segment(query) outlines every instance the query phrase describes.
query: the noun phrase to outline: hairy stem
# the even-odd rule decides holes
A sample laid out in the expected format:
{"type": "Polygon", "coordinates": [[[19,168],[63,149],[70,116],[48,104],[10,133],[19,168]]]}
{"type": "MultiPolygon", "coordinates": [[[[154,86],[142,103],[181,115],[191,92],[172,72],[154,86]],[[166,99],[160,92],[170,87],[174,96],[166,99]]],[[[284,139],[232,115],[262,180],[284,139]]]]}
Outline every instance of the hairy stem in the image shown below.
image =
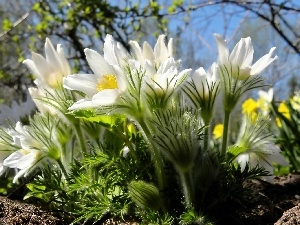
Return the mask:
{"type": "Polygon", "coordinates": [[[222,147],[221,152],[222,156],[225,156],[227,149],[228,133],[229,125],[230,115],[230,111],[226,110],[225,111],[223,127],[223,134],[222,147]]]}
{"type": "Polygon", "coordinates": [[[182,184],[184,196],[186,205],[188,208],[192,208],[193,206],[193,189],[192,180],[190,176],[189,169],[188,171],[182,172],[180,172],[180,176],[182,184]]]}
{"type": "Polygon", "coordinates": [[[157,176],[158,184],[159,189],[162,190],[164,189],[164,183],[162,174],[162,170],[163,162],[158,150],[155,148],[151,142],[152,137],[149,129],[145,122],[142,120],[140,120],[139,123],[144,132],[146,138],[149,145],[150,150],[151,148],[151,153],[154,161],[156,176],[157,176]]]}

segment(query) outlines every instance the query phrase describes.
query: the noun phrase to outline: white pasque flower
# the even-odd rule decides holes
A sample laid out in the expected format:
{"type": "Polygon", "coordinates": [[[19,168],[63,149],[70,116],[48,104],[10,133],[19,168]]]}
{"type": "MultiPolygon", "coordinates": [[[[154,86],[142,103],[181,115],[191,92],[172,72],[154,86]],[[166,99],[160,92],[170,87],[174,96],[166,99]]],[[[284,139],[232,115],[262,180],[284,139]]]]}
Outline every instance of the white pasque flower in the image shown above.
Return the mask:
{"type": "MultiPolygon", "coordinates": [[[[267,128],[268,122],[267,120],[263,119],[263,117],[259,117],[254,124],[249,116],[246,116],[243,122],[238,139],[236,145],[244,150],[234,159],[241,165],[241,172],[245,169],[247,163],[251,169],[257,166],[262,167],[271,174],[273,174],[273,162],[285,166],[289,166],[286,160],[282,154],[280,148],[273,143],[273,139],[271,138],[269,133],[265,132],[267,128]]],[[[268,176],[264,178],[271,182],[273,178],[268,176]]]]}
{"type": "Polygon", "coordinates": [[[28,59],[24,60],[23,62],[36,77],[37,78],[35,82],[39,86],[46,88],[50,87],[51,88],[55,88],[59,86],[62,82],[62,78],[70,74],[71,70],[68,62],[64,55],[64,52],[60,44],[57,45],[57,49],[55,50],[49,38],[46,38],[45,49],[45,59],[42,55],[32,52],[32,60],[28,59]]]}
{"type": "Polygon", "coordinates": [[[218,89],[217,87],[219,82],[217,78],[217,64],[213,63],[211,67],[206,72],[203,67],[201,67],[194,72],[187,80],[187,81],[193,89],[188,89],[193,93],[192,97],[193,96],[197,98],[192,100],[196,101],[199,101],[201,106],[203,106],[204,105],[200,102],[208,101],[213,97],[215,96],[218,89]]]}
{"type": "Polygon", "coordinates": [[[174,58],[167,58],[161,65],[158,69],[158,70],[148,61],[146,61],[145,66],[145,80],[147,84],[145,88],[147,93],[153,93],[149,95],[155,94],[153,95],[157,96],[165,95],[167,96],[171,95],[175,90],[185,79],[188,76],[191,69],[186,69],[180,72],[178,70],[178,64],[179,63],[175,62],[174,58]]]}
{"type": "Polygon", "coordinates": [[[235,46],[230,55],[229,54],[229,50],[226,41],[218,34],[214,34],[217,43],[219,56],[218,59],[219,60],[218,65],[226,67],[228,71],[232,72],[232,76],[240,80],[244,80],[252,76],[259,74],[275,60],[279,57],[276,56],[272,58],[272,55],[275,50],[275,47],[271,48],[268,54],[265,55],[252,65],[253,57],[254,52],[250,37],[242,38],[235,46]]]}
{"type": "Polygon", "coordinates": [[[132,48],[137,60],[139,61],[141,65],[144,65],[147,59],[154,67],[156,67],[157,68],[167,60],[168,58],[173,57],[173,39],[171,38],[166,46],[165,41],[166,35],[160,35],[157,40],[156,44],[155,45],[153,50],[151,46],[150,46],[148,42],[144,42],[143,47],[142,49],[136,41],[130,41],[129,43],[131,47],[132,48]]]}
{"type": "Polygon", "coordinates": [[[127,55],[124,49],[120,47],[120,44],[112,42],[112,38],[110,35],[106,37],[104,45],[104,57],[95,51],[87,48],[85,50],[86,57],[90,67],[95,74],[78,74],[70,75],[63,79],[63,85],[66,89],[75,90],[83,92],[87,97],[78,101],[73,104],[68,110],[74,110],[87,108],[91,108],[101,106],[110,105],[114,104],[116,100],[126,89],[127,84],[126,78],[121,67],[124,62],[122,57],[127,55]]]}
{"type": "Polygon", "coordinates": [[[18,173],[16,175],[13,180],[14,183],[22,176],[26,177],[28,174],[36,168],[41,166],[46,160],[46,154],[42,151],[38,149],[42,148],[41,144],[34,140],[27,131],[25,126],[23,127],[21,123],[17,122],[15,129],[8,132],[12,137],[15,145],[20,147],[20,149],[16,151],[11,154],[4,160],[3,165],[7,167],[19,169],[18,173]]]}
{"type": "Polygon", "coordinates": [[[203,119],[207,122],[209,121],[212,115],[213,107],[219,88],[219,81],[217,78],[217,64],[213,63],[211,67],[209,68],[207,72],[201,67],[194,72],[190,77],[188,77],[184,86],[184,91],[192,102],[197,108],[201,108],[201,112],[203,119]]]}

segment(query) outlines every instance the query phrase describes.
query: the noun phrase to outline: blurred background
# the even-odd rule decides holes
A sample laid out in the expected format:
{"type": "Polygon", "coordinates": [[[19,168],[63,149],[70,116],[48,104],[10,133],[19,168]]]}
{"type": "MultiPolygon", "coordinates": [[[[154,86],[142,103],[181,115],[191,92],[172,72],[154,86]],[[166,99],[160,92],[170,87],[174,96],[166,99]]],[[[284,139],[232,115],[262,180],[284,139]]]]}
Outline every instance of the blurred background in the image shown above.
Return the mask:
{"type": "MultiPolygon", "coordinates": [[[[54,45],[62,44],[74,72],[90,72],[85,59],[84,48],[90,48],[101,52],[105,35],[110,34],[130,51],[128,44],[128,40],[135,40],[141,43],[146,40],[153,46],[158,35],[164,33],[170,38],[174,38],[177,58],[181,58],[183,68],[191,68],[196,69],[200,67],[209,68],[212,63],[217,60],[217,50],[213,33],[219,33],[227,40],[231,49],[240,38],[250,36],[255,49],[254,62],[267,53],[273,45],[277,47],[276,53],[280,58],[261,74],[266,84],[274,87],[275,98],[279,100],[287,98],[299,89],[300,63],[300,1],[296,0],[177,0],[144,0],[138,1],[130,0],[0,0],[0,125],[8,119],[15,121],[34,110],[34,106],[26,89],[33,85],[34,78],[22,63],[24,59],[31,58],[31,50],[44,55],[44,48],[45,38],[49,37],[54,45]]],[[[248,93],[249,96],[257,93],[248,93]]]]}

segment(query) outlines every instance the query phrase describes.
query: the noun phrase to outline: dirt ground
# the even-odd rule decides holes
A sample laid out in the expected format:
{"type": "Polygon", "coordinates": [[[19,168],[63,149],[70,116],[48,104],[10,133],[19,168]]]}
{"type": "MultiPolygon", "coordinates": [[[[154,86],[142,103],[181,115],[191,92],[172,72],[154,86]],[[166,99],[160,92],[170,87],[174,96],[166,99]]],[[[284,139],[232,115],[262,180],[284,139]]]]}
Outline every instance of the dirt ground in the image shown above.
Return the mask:
{"type": "MultiPolygon", "coordinates": [[[[238,225],[242,224],[247,225],[268,225],[272,224],[279,225],[300,225],[300,175],[289,175],[281,177],[274,177],[274,185],[266,182],[250,181],[246,184],[251,186],[254,190],[253,197],[253,201],[243,208],[236,209],[230,213],[226,212],[223,216],[223,220],[219,220],[216,224],[225,225],[225,224],[238,225]]],[[[0,197],[0,225],[65,225],[68,223],[56,212],[50,212],[44,211],[39,208],[29,204],[15,200],[11,200],[4,197],[0,197]]],[[[134,224],[132,223],[120,223],[110,220],[102,224],[134,224]]]]}

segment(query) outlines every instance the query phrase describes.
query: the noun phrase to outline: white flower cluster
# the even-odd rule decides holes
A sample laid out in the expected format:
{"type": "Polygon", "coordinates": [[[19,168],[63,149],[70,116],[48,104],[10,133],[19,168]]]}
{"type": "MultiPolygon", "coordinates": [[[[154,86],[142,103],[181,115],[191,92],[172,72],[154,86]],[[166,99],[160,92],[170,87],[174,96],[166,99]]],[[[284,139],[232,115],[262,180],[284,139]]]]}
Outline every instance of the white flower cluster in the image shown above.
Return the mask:
{"type": "MultiPolygon", "coordinates": [[[[57,115],[66,119],[68,111],[74,111],[90,109],[96,110],[107,109],[106,113],[128,113],[129,118],[135,120],[140,127],[144,128],[142,122],[143,118],[152,117],[151,112],[155,109],[168,109],[176,99],[177,94],[185,93],[186,102],[191,106],[200,110],[205,125],[209,125],[212,116],[214,103],[220,87],[224,94],[233,93],[220,78],[222,71],[227,71],[237,85],[248,85],[252,78],[256,76],[278,57],[272,57],[275,47],[253,65],[253,49],[250,38],[242,39],[234,48],[230,55],[226,42],[220,36],[216,34],[219,56],[218,62],[214,63],[207,72],[201,67],[192,73],[191,69],[181,69],[180,60],[176,60],[173,54],[172,39],[165,43],[166,35],[160,35],[153,49],[146,41],[142,47],[135,41],[129,41],[133,52],[127,52],[121,44],[115,41],[111,35],[106,36],[102,55],[88,48],[84,50],[88,64],[94,74],[71,74],[71,68],[60,45],[55,49],[47,37],[45,47],[45,58],[37,53],[32,52],[32,60],[28,59],[23,62],[36,77],[35,83],[37,87],[28,89],[41,114],[57,115]],[[72,98],[66,100],[61,93],[73,93],[72,98]],[[73,103],[65,108],[63,103],[72,101],[73,103]]],[[[16,128],[7,132],[12,138],[12,144],[15,148],[9,148],[7,143],[0,145],[1,175],[7,167],[19,169],[14,181],[22,176],[26,176],[31,171],[36,168],[52,161],[57,161],[59,165],[67,163],[65,152],[61,148],[59,133],[53,134],[52,129],[44,130],[49,139],[54,138],[55,148],[44,143],[43,139],[35,140],[36,136],[30,134],[30,129],[22,126],[18,121],[16,128]]],[[[282,162],[280,152],[274,144],[262,142],[267,151],[257,144],[243,147],[247,149],[237,158],[243,169],[248,161],[253,167],[256,163],[264,166],[269,164],[259,162],[260,159],[270,163],[278,159],[282,162]],[[254,155],[260,156],[252,160],[254,155]]],[[[198,144],[188,143],[186,145],[198,146],[198,144]]],[[[77,129],[76,137],[80,137],[80,133],[77,129]]]]}

